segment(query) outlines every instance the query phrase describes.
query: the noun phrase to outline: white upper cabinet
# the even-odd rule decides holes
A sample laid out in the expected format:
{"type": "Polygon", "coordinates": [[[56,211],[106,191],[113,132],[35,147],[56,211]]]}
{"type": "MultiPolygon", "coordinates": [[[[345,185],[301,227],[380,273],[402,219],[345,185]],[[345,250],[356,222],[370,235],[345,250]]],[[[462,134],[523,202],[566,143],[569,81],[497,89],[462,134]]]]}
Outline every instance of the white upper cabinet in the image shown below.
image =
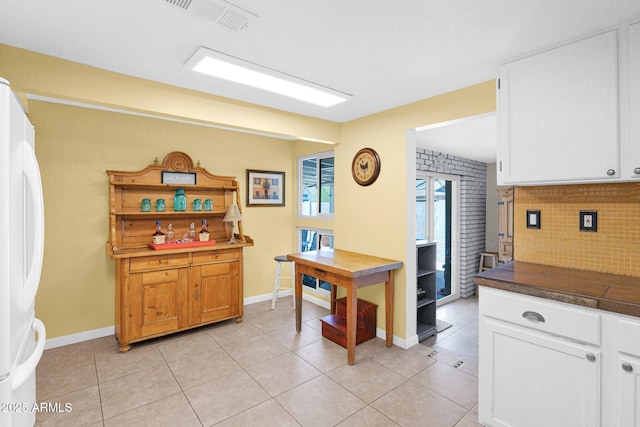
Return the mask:
{"type": "MultiPolygon", "coordinates": [[[[640,23],[636,23],[628,26],[628,80],[624,82],[628,85],[628,97],[629,113],[628,122],[624,122],[629,124],[628,145],[624,146],[622,151],[624,168],[622,178],[640,179],[640,23]]],[[[627,113],[624,109],[622,112],[627,113]]]]}
{"type": "Polygon", "coordinates": [[[526,184],[606,181],[620,177],[620,148],[618,110],[618,31],[612,30],[508,63],[501,67],[498,94],[499,139],[498,148],[498,184],[526,184]]]}

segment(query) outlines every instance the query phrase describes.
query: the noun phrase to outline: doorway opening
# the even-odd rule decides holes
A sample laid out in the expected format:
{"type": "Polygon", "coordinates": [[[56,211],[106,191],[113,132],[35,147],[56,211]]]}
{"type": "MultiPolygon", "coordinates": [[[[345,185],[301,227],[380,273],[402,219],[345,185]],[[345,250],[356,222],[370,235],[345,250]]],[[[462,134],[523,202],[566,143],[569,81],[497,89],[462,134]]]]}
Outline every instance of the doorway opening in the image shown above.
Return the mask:
{"type": "Polygon", "coordinates": [[[438,305],[454,300],[459,298],[459,245],[458,241],[459,231],[459,177],[454,175],[434,174],[427,174],[418,172],[416,176],[416,240],[437,241],[436,268],[436,294],[438,305]]]}

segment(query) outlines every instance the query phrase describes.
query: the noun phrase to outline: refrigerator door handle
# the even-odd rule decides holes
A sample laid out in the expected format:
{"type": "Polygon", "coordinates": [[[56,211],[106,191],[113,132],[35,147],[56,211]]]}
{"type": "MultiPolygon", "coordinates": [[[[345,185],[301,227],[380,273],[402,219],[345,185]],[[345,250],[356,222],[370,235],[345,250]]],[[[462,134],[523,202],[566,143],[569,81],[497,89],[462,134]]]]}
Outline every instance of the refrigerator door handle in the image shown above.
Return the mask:
{"type": "Polygon", "coordinates": [[[21,386],[31,375],[35,370],[42,356],[44,350],[46,339],[46,330],[43,322],[36,318],[34,318],[32,325],[32,329],[37,333],[38,337],[36,346],[33,352],[24,362],[17,366],[14,377],[13,375],[12,389],[15,390],[21,386]]]}
{"type": "MultiPolygon", "coordinates": [[[[27,142],[23,140],[23,169],[29,191],[28,192],[31,196],[27,202],[27,206],[31,206],[33,214],[33,251],[31,259],[31,265],[26,268],[27,274],[24,283],[24,303],[23,312],[27,312],[33,305],[40,281],[44,248],[44,205],[41,178],[38,163],[32,146],[27,142]]],[[[25,255],[25,263],[27,258],[25,255]]]]}

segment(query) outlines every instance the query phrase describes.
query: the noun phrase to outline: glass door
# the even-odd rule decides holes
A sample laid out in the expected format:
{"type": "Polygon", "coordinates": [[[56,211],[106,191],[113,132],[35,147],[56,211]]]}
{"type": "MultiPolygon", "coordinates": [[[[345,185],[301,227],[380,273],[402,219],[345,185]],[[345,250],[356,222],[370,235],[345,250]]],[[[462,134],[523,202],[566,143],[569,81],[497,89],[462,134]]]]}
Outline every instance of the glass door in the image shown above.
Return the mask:
{"type": "Polygon", "coordinates": [[[437,253],[436,257],[437,267],[436,283],[438,303],[443,303],[458,298],[459,294],[458,286],[459,266],[458,232],[459,214],[458,210],[459,190],[459,177],[442,175],[423,175],[419,174],[416,180],[416,235],[418,240],[437,241],[437,253]]]}

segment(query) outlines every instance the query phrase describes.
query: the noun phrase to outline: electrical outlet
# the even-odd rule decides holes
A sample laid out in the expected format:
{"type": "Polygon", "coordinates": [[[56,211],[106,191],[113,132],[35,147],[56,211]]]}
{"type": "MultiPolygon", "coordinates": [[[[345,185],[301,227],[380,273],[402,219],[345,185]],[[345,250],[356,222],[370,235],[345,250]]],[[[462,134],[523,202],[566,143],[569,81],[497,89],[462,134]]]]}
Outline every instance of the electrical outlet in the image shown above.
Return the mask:
{"type": "Polygon", "coordinates": [[[580,231],[586,231],[597,232],[597,211],[580,211],[580,231]]]}

